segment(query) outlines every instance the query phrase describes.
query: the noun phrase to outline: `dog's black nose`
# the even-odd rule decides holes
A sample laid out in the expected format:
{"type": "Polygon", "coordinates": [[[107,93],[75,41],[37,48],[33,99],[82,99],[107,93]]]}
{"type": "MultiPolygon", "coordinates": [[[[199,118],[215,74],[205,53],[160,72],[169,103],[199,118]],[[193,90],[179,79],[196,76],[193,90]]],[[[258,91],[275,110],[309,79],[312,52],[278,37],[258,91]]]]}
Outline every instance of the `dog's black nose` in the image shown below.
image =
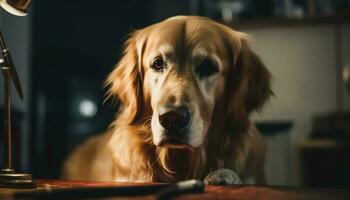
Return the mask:
{"type": "Polygon", "coordinates": [[[160,114],[159,119],[160,124],[168,131],[173,132],[179,132],[188,125],[190,118],[190,114],[189,110],[186,106],[182,106],[177,108],[168,110],[165,112],[160,114]]]}

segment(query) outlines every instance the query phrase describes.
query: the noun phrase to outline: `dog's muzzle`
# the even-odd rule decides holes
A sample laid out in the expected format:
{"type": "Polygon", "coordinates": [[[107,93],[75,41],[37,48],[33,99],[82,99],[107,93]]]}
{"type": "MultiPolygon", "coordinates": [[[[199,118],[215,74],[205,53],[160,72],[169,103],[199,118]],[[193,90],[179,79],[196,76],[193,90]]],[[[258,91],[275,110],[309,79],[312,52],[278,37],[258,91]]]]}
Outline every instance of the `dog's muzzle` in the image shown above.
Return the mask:
{"type": "Polygon", "coordinates": [[[162,144],[176,144],[180,145],[183,144],[187,144],[187,140],[188,136],[187,137],[188,128],[190,124],[191,116],[191,114],[187,106],[179,106],[181,107],[173,108],[166,108],[162,109],[162,112],[160,112],[159,117],[159,121],[161,125],[164,129],[164,136],[162,142],[162,144]]]}

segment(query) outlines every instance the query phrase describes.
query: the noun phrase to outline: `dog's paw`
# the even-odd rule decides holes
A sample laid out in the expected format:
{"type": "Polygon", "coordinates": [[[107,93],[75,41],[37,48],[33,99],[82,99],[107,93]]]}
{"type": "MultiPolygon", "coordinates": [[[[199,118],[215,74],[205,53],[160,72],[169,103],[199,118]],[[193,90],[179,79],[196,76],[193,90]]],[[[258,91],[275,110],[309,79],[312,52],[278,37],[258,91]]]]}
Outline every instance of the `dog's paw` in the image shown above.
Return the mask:
{"type": "Polygon", "coordinates": [[[210,172],[204,179],[205,184],[210,185],[220,185],[237,184],[242,184],[242,182],[239,177],[237,173],[229,169],[221,169],[210,172]]]}

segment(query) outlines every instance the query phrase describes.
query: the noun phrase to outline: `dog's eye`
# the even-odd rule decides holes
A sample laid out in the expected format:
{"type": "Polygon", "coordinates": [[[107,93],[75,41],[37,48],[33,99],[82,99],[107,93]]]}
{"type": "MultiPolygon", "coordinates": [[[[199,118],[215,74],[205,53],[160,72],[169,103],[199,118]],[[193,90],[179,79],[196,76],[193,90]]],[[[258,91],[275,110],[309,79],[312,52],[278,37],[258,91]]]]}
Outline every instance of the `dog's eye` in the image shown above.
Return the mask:
{"type": "Polygon", "coordinates": [[[209,59],[205,59],[196,67],[195,72],[195,73],[199,75],[200,78],[202,78],[210,76],[218,72],[218,69],[214,63],[209,59]]]}
{"type": "Polygon", "coordinates": [[[151,67],[157,71],[163,71],[163,70],[165,66],[165,61],[161,58],[156,58],[153,62],[152,66],[151,67]]]}

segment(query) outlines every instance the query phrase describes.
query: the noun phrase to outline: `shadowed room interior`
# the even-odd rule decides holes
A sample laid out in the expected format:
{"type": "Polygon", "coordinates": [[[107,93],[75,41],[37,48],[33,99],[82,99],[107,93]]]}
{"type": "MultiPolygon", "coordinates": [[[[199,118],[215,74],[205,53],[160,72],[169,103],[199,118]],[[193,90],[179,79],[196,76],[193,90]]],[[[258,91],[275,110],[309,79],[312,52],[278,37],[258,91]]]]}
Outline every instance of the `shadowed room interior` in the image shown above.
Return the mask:
{"type": "MultiPolygon", "coordinates": [[[[114,119],[120,105],[118,102],[104,101],[107,90],[104,86],[106,78],[122,55],[123,44],[129,33],[176,15],[194,15],[205,16],[247,34],[250,46],[261,59],[271,74],[271,86],[274,94],[261,111],[252,114],[251,118],[266,142],[265,172],[268,185],[328,188],[350,188],[350,182],[350,36],[350,0],[333,1],[329,0],[270,0],[262,2],[255,0],[175,0],[165,1],[157,0],[131,1],[113,0],[98,1],[82,0],[33,0],[27,17],[16,17],[4,11],[0,12],[0,27],[8,47],[11,51],[24,92],[23,102],[12,88],[12,115],[14,138],[13,164],[17,170],[31,172],[36,179],[59,179],[62,171],[63,163],[71,151],[89,137],[103,133],[114,119]]],[[[0,94],[0,119],[2,124],[4,108],[4,93],[2,88],[0,94]]],[[[0,74],[1,89],[4,79],[0,74]]]]}

